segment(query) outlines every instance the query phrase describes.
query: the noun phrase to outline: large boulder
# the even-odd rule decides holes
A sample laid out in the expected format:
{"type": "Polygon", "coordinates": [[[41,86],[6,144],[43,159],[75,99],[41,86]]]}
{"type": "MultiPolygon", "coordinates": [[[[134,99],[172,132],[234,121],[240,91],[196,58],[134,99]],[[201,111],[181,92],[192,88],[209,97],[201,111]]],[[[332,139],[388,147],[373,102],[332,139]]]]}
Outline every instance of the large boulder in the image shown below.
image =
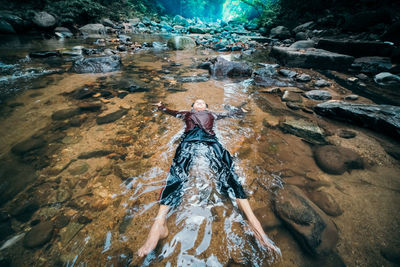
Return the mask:
{"type": "Polygon", "coordinates": [[[185,36],[174,36],[168,40],[167,45],[170,48],[174,50],[181,50],[190,49],[196,47],[196,43],[195,42],[192,38],[185,36]]]}
{"type": "Polygon", "coordinates": [[[291,185],[287,185],[278,191],[274,199],[274,208],[276,213],[295,237],[304,249],[314,255],[320,256],[329,254],[336,246],[338,239],[338,232],[336,227],[329,217],[307,198],[299,188],[291,185]]]}
{"type": "Polygon", "coordinates": [[[372,41],[364,41],[346,40],[322,39],[320,39],[316,47],[318,48],[342,54],[350,55],[356,57],[378,56],[387,57],[391,57],[394,46],[390,44],[384,42],[372,41]]]}
{"type": "Polygon", "coordinates": [[[291,33],[290,32],[286,27],[282,26],[278,26],[276,27],[271,29],[270,34],[270,36],[271,38],[286,39],[291,37],[291,33]]]}
{"type": "Polygon", "coordinates": [[[110,56],[106,57],[101,57],[83,58],[79,59],[73,63],[72,67],[70,69],[71,72],[80,73],[100,73],[111,72],[119,70],[122,64],[119,56],[110,56]]]}
{"type": "Polygon", "coordinates": [[[321,169],[327,173],[332,174],[340,175],[347,171],[354,169],[363,169],[364,165],[362,158],[355,152],[349,149],[335,146],[331,145],[321,146],[314,149],[314,158],[317,164],[321,169]]]}
{"type": "Polygon", "coordinates": [[[276,58],[280,64],[290,67],[312,68],[319,69],[346,70],[350,67],[354,60],[353,56],[344,55],[331,52],[320,49],[314,49],[312,48],[299,50],[299,49],[284,47],[280,47],[274,46],[271,50],[270,56],[276,58]]]}
{"type": "Polygon", "coordinates": [[[42,11],[43,12],[38,12],[34,14],[33,20],[32,20],[35,25],[40,28],[51,28],[55,27],[57,21],[56,21],[55,17],[46,12],[42,11]]]}
{"type": "Polygon", "coordinates": [[[314,107],[314,111],[320,115],[343,121],[352,123],[375,130],[375,131],[384,133],[400,139],[400,106],[382,105],[378,105],[358,104],[341,101],[332,100],[319,104],[314,107]]]}
{"type": "Polygon", "coordinates": [[[212,65],[210,65],[210,72],[212,76],[221,78],[226,77],[250,77],[252,74],[252,70],[250,66],[246,63],[242,62],[236,62],[224,59],[223,57],[218,57],[212,61],[212,65]]]}
{"type": "Polygon", "coordinates": [[[387,72],[383,72],[376,75],[375,74],[374,81],[377,83],[384,86],[389,85],[395,85],[400,86],[400,76],[387,72]]]}
{"type": "Polygon", "coordinates": [[[106,29],[104,25],[100,24],[87,24],[80,28],[79,29],[80,33],[86,38],[99,38],[104,37],[104,36],[106,33],[106,29]]]}
{"type": "Polygon", "coordinates": [[[301,40],[296,42],[291,45],[290,44],[290,48],[301,49],[314,48],[316,44],[313,40],[301,40]]]}
{"type": "Polygon", "coordinates": [[[176,15],[173,19],[173,24],[183,26],[188,26],[189,24],[188,20],[183,17],[179,15],[176,15]]]}

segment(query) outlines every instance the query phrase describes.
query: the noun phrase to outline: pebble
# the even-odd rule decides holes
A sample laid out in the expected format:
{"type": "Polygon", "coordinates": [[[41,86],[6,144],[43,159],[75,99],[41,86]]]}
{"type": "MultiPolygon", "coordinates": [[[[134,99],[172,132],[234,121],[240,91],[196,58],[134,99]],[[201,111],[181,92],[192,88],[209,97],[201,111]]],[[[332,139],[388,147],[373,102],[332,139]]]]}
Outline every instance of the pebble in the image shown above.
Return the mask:
{"type": "Polygon", "coordinates": [[[44,222],[42,222],[33,227],[25,236],[23,242],[24,247],[29,248],[34,248],[42,246],[49,241],[52,237],[53,232],[54,228],[52,222],[48,221],[44,222]]]}

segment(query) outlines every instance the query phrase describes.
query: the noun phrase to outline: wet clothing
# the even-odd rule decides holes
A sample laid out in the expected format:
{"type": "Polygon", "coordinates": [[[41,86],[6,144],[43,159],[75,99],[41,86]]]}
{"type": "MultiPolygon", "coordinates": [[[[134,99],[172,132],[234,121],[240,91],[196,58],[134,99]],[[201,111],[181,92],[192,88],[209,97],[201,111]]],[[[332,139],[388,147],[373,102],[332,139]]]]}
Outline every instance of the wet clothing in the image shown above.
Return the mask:
{"type": "Polygon", "coordinates": [[[206,156],[209,160],[213,171],[217,174],[217,179],[216,183],[218,191],[226,195],[232,194],[236,198],[245,199],[247,196],[238,179],[237,175],[234,171],[232,156],[219,142],[212,128],[215,120],[218,119],[232,116],[234,113],[229,113],[220,115],[207,111],[174,111],[161,106],[160,109],[169,114],[181,118],[185,121],[186,125],[185,133],[181,136],[181,142],[177,149],[167,178],[166,185],[162,190],[160,196],[160,203],[164,205],[174,206],[178,205],[183,194],[183,188],[184,184],[188,179],[188,174],[193,160],[196,155],[196,148],[200,143],[207,145],[207,151],[206,156]]]}

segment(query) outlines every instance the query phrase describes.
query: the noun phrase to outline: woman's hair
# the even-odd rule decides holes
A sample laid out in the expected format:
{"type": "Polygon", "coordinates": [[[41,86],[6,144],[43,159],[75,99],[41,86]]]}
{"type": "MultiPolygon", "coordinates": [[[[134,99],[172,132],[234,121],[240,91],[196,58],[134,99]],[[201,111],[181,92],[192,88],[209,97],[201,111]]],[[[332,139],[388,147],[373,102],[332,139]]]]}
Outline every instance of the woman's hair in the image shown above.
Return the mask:
{"type": "MultiPolygon", "coordinates": [[[[195,102],[194,101],[191,105],[191,107],[193,107],[195,102]]],[[[208,104],[206,102],[206,108],[208,108],[208,104]]]]}

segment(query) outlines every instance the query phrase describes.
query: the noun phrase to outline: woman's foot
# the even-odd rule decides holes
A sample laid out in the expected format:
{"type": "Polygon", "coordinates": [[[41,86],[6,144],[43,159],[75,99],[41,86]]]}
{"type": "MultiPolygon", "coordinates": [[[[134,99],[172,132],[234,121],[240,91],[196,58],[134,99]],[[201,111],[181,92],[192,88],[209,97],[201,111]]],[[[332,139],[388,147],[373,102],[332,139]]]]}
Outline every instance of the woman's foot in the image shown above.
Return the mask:
{"type": "Polygon", "coordinates": [[[152,226],[147,238],[147,239],[143,246],[138,250],[138,257],[142,257],[148,254],[153,250],[154,250],[157,245],[158,241],[167,237],[168,235],[168,229],[166,223],[161,221],[162,220],[156,220],[152,226]]]}

